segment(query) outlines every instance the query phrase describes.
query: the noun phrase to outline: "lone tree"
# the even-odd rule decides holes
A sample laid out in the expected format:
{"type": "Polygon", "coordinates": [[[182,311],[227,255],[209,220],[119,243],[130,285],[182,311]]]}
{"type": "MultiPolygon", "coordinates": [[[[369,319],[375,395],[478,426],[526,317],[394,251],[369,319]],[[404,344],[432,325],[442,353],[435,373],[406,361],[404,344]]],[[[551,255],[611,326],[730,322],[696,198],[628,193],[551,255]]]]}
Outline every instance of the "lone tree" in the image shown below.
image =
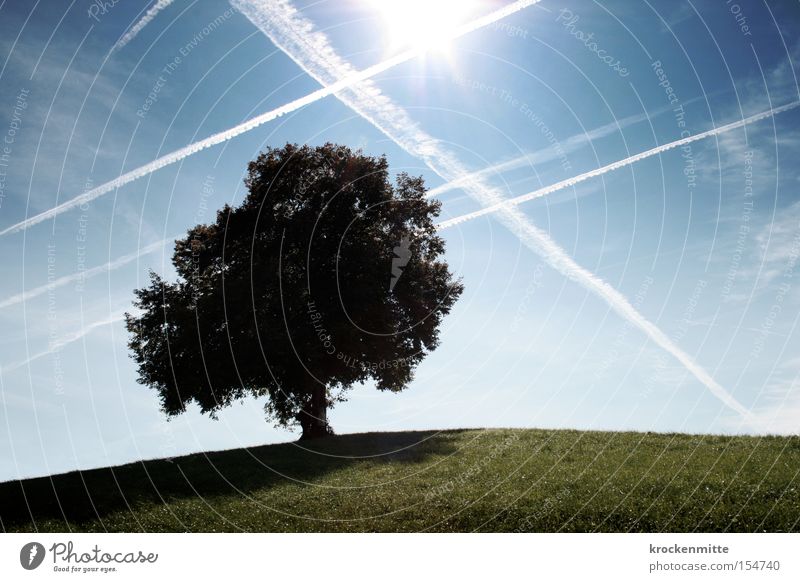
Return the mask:
{"type": "Polygon", "coordinates": [[[246,185],[249,193],[239,207],[224,206],[211,224],[197,225],[176,243],[173,260],[179,279],[169,283],[151,271],[149,286],[135,291],[138,314],[126,314],[127,328],[132,335],[129,345],[138,364],[139,382],[157,390],[164,413],[177,416],[193,401],[213,417],[220,409],[245,396],[267,397],[266,414],[283,426],[300,423],[303,439],[331,434],[326,411],[355,384],[373,379],[380,390],[399,391],[407,387],[417,366],[438,344],[439,324],[464,289],[441,258],[445,246],[432,221],[440,213],[440,202],[426,200],[423,178],[400,174],[394,186],[389,181],[386,159],[366,156],[343,146],[328,144],[315,148],[293,145],[268,150],[249,164],[246,185]]]}

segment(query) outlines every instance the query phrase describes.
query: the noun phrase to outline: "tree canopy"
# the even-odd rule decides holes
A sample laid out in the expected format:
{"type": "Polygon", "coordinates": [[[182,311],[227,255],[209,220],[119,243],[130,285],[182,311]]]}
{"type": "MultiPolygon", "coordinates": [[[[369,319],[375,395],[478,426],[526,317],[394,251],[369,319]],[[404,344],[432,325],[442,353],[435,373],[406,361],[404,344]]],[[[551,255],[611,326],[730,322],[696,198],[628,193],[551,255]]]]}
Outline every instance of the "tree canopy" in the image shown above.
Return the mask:
{"type": "Polygon", "coordinates": [[[135,290],[137,313],[125,315],[132,353],[138,365],[139,382],[157,390],[164,413],[178,415],[192,402],[213,416],[220,409],[247,395],[266,398],[265,413],[281,425],[301,424],[304,438],[328,434],[327,408],[345,399],[348,388],[372,379],[379,390],[400,391],[407,387],[418,364],[438,345],[440,324],[464,289],[441,256],[446,248],[433,223],[440,210],[440,202],[426,199],[423,178],[400,173],[391,184],[386,157],[371,157],[337,144],[315,147],[291,145],[270,148],[249,164],[245,185],[248,192],[241,205],[220,208],[213,223],[194,226],[175,246],[173,261],[179,280],[170,283],[151,271],[149,286],[135,290]]]}

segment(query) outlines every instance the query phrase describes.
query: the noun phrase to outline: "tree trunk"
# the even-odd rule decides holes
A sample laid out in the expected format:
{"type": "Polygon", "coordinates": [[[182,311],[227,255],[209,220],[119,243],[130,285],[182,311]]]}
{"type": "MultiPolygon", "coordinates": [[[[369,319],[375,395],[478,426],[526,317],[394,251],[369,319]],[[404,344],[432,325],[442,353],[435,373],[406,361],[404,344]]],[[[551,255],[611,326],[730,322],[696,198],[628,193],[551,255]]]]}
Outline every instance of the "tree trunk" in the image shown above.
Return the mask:
{"type": "Polygon", "coordinates": [[[334,433],[328,424],[327,419],[327,412],[328,404],[325,387],[319,383],[315,382],[311,392],[311,396],[299,415],[299,420],[302,430],[301,440],[317,438],[328,436],[334,433]]]}

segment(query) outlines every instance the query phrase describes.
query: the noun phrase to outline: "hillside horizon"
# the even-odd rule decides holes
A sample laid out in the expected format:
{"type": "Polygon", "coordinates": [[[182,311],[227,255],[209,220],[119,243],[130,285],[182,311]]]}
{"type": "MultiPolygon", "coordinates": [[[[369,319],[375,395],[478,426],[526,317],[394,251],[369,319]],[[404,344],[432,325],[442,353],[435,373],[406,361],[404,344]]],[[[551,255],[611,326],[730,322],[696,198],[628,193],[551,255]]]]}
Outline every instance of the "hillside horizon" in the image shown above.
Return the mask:
{"type": "Polygon", "coordinates": [[[0,483],[0,524],[4,531],[516,531],[796,531],[800,522],[800,491],[795,481],[800,461],[800,444],[796,438],[526,429],[445,430],[341,435],[322,439],[204,453],[0,483]]]}

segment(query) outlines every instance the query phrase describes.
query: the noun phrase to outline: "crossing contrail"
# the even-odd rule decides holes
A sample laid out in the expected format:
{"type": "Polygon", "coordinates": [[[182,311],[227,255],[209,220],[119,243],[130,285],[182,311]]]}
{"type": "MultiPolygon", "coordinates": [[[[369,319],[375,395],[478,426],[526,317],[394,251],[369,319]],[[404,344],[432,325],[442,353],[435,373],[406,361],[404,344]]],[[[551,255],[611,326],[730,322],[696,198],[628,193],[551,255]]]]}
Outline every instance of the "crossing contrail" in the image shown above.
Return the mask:
{"type": "Polygon", "coordinates": [[[639,161],[672,149],[700,140],[718,135],[732,130],[773,116],[800,106],[800,101],[796,101],[771,109],[723,126],[665,144],[579,175],[513,198],[507,199],[467,214],[443,221],[437,225],[439,229],[445,229],[482,216],[519,205],[525,202],[551,194],[592,178],[635,163],[639,161]]]}
{"type": "MultiPolygon", "coordinates": [[[[560,159],[566,159],[567,155],[596,140],[619,133],[623,129],[651,118],[666,111],[671,111],[671,107],[666,107],[652,113],[632,115],[584,132],[573,135],[561,141],[555,141],[549,146],[544,149],[524,154],[482,169],[455,180],[429,190],[426,194],[426,198],[435,197],[452,190],[457,189],[471,177],[491,177],[507,171],[549,162],[560,159]]],[[[569,167],[565,165],[565,170],[569,167]]]]}
{"type": "MultiPolygon", "coordinates": [[[[161,157],[145,165],[135,169],[52,208],[15,224],[0,231],[0,236],[21,231],[77,207],[169,165],[173,164],[203,150],[226,141],[286,114],[290,113],[330,95],[334,94],[422,54],[425,48],[414,48],[402,52],[395,56],[360,71],[351,68],[348,75],[309,94],[273,110],[266,112],[225,131],[220,132],[161,157]]],[[[520,0],[460,26],[444,35],[446,39],[454,39],[492,23],[536,3],[541,0],[520,0]]]]}
{"type": "Polygon", "coordinates": [[[138,21],[119,39],[112,49],[112,52],[121,49],[137,36],[142,29],[148,24],[163,10],[172,4],[175,0],[159,0],[150,8],[149,8],[142,18],[138,21]]]}
{"type": "Polygon", "coordinates": [[[5,366],[0,366],[0,371],[7,372],[21,368],[47,355],[59,352],[65,346],[75,342],[90,334],[94,330],[101,327],[114,324],[125,319],[125,312],[120,312],[111,315],[108,317],[85,325],[79,330],[66,335],[56,341],[51,341],[48,349],[37,353],[24,360],[5,366]]]}
{"type": "Polygon", "coordinates": [[[173,239],[164,239],[141,248],[139,251],[125,255],[107,263],[99,266],[69,275],[58,278],[53,281],[30,290],[12,296],[4,300],[0,301],[0,309],[21,303],[33,298],[44,294],[53,289],[90,278],[103,273],[109,272],[132,262],[150,253],[162,248],[173,239]]]}
{"type": "MultiPolygon", "coordinates": [[[[620,293],[604,281],[578,264],[543,231],[534,225],[515,208],[498,206],[503,199],[501,192],[487,184],[482,176],[471,176],[462,187],[465,191],[484,206],[497,208],[500,221],[527,246],[542,257],[556,270],[568,278],[580,284],[601,298],[616,312],[647,335],[651,340],[678,360],[716,397],[727,406],[750,422],[751,413],[666,335],[645,317],[620,293]]],[[[335,52],[326,35],[315,29],[314,25],[285,0],[232,0],[232,4],[305,71],[324,86],[332,84],[352,74],[353,67],[335,52]]],[[[447,181],[461,179],[470,172],[453,154],[442,147],[439,141],[417,127],[405,111],[382,93],[372,81],[351,84],[346,90],[337,93],[336,97],[372,124],[406,151],[423,159],[429,167],[447,181]]]]}

